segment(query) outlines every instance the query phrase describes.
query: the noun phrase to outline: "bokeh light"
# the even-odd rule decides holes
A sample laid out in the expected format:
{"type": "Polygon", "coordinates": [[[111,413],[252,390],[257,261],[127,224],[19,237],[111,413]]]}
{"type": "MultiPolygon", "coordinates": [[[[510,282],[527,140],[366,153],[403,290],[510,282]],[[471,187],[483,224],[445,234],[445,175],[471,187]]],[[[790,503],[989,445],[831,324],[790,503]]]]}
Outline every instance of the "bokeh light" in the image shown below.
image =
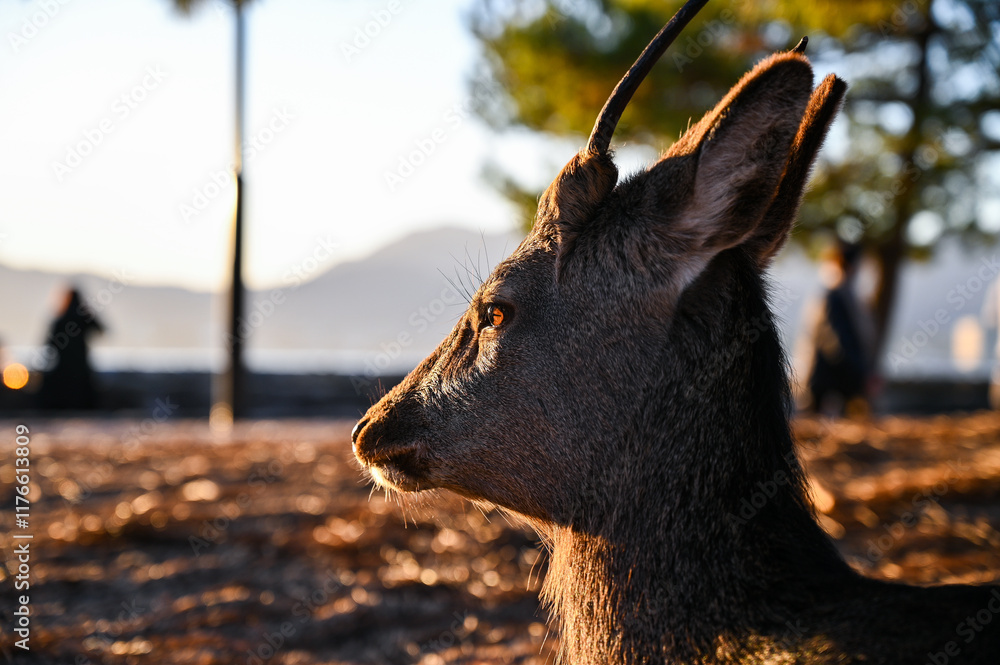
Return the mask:
{"type": "Polygon", "coordinates": [[[28,384],[29,377],[29,373],[27,369],[23,364],[17,363],[11,363],[4,368],[3,373],[3,382],[6,387],[15,390],[19,390],[28,384]]]}

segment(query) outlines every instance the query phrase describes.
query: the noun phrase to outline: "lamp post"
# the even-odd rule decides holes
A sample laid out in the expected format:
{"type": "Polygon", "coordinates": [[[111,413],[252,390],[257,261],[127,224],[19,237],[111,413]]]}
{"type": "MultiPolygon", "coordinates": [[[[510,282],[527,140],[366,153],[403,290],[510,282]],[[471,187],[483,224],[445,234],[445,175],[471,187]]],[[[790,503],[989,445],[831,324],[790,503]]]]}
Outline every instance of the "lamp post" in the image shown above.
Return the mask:
{"type": "Polygon", "coordinates": [[[235,207],[232,231],[232,268],[228,307],[227,366],[217,390],[211,413],[212,423],[225,427],[235,420],[246,416],[246,379],[247,373],[244,361],[244,340],[240,333],[240,324],[244,318],[245,290],[242,271],[243,253],[243,222],[244,200],[243,165],[245,74],[245,18],[242,0],[235,0],[234,7],[236,21],[235,86],[235,137],[234,173],[236,190],[235,207]]]}

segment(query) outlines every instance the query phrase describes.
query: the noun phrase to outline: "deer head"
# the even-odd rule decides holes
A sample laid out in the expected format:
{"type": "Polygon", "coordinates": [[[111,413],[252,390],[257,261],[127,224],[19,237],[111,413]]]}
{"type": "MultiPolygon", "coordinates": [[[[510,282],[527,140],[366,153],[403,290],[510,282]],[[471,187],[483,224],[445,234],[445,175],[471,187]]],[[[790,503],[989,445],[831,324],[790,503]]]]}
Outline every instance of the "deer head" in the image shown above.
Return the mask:
{"type": "Polygon", "coordinates": [[[483,282],[449,336],[411,373],[369,410],[353,431],[354,454],[381,486],[405,492],[441,488],[507,508],[542,523],[570,524],[616,500],[606,471],[636,464],[667,464],[671,458],[670,429],[690,431],[691,411],[673,414],[662,396],[683,393],[683,383],[695,379],[676,370],[678,362],[725,353],[730,342],[717,333],[740,286],[730,273],[764,271],[790,231],[810,168],[846,86],[831,75],[816,89],[803,45],[765,59],[739,81],[725,97],[649,168],[620,182],[608,145],[617,120],[636,87],[667,45],[707,0],[686,4],[651,43],[616,88],[599,117],[586,148],[572,158],[541,197],[533,229],[516,250],[483,282]],[[703,332],[695,347],[678,360],[674,341],[680,323],[703,332]],[[651,447],[648,430],[654,410],[669,442],[651,447]]]}

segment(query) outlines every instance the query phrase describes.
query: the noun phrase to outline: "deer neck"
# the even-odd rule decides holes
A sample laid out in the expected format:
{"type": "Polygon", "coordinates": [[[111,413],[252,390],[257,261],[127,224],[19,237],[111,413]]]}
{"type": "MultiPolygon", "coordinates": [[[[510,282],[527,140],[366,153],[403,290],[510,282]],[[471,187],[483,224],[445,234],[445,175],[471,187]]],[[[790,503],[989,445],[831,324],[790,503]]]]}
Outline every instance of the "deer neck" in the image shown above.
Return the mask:
{"type": "MultiPolygon", "coordinates": [[[[558,618],[564,660],[571,663],[642,662],[665,662],[713,662],[725,644],[747,644],[747,636],[778,635],[803,607],[804,598],[811,601],[852,574],[814,520],[806,496],[804,475],[795,455],[786,414],[787,390],[776,333],[769,324],[752,346],[732,355],[714,379],[692,391],[689,383],[669,379],[651,393],[640,419],[646,424],[612,448],[615,458],[601,461],[602,467],[615,469],[615,480],[599,479],[588,497],[596,507],[585,518],[549,529],[553,554],[543,596],[558,618]]],[[[684,372],[683,363],[674,356],[663,362],[684,372]]],[[[714,376],[706,365],[695,376],[714,376]]]]}

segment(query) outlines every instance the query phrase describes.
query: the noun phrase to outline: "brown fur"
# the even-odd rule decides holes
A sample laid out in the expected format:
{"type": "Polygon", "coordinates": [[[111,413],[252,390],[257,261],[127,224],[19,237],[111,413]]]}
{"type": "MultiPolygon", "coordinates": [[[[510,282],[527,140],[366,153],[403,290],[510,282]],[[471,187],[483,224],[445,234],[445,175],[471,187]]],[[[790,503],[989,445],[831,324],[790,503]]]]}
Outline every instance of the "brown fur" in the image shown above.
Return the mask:
{"type": "Polygon", "coordinates": [[[521,515],[538,530],[552,551],[543,594],[559,632],[562,663],[846,663],[919,665],[954,641],[962,650],[947,663],[995,665],[1000,661],[1000,617],[968,644],[955,631],[960,621],[986,607],[1000,588],[951,586],[924,589],[865,580],[849,568],[814,520],[788,427],[789,390],[762,271],[788,234],[812,163],[843,94],[844,84],[831,76],[814,92],[808,60],[797,52],[765,59],[651,168],[616,185],[617,171],[607,154],[579,153],[542,198],[533,232],[483,283],[449,337],[410,375],[376,404],[354,430],[355,454],[381,485],[405,492],[442,487],[521,515]],[[775,491],[752,519],[737,518],[739,507],[764,484],[775,491]],[[490,306],[503,308],[503,325],[489,326],[490,306]]]}

